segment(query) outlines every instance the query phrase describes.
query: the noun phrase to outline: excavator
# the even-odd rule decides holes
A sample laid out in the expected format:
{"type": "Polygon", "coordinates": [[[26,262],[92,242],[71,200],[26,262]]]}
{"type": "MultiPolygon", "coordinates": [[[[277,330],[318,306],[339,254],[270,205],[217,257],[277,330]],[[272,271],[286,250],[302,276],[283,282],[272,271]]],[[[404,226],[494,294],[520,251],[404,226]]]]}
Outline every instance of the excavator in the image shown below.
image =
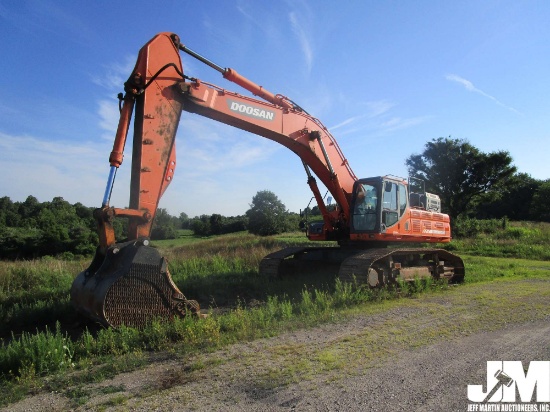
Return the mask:
{"type": "Polygon", "coordinates": [[[199,303],[185,296],[172,280],[166,259],[150,243],[150,236],[159,201],[173,178],[176,165],[175,138],[180,116],[183,111],[218,121],[279,143],[294,152],[302,161],[309,185],[322,216],[322,221],[305,224],[307,239],[314,241],[334,241],[337,246],[288,247],[268,255],[261,261],[259,271],[266,279],[279,277],[315,263],[337,265],[340,280],[378,288],[421,277],[431,277],[456,282],[464,281],[463,259],[443,249],[420,247],[426,243],[448,243],[451,239],[449,216],[441,212],[439,196],[424,191],[422,185],[391,175],[366,178],[357,178],[328,128],[290,99],[280,94],[274,94],[231,69],[221,67],[185,46],[175,33],[159,33],[140,49],[135,67],[124,86],[124,94],[119,94],[120,117],[112,151],[109,157],[110,168],[102,206],[94,211],[99,238],[97,251],[89,267],[76,276],[71,288],[71,301],[78,312],[107,327],[129,326],[142,327],[155,318],[200,315],[199,303]],[[109,205],[117,170],[121,166],[132,115],[134,120],[129,208],[117,208],[109,205]],[[239,86],[255,97],[243,95],[185,75],[179,51],[187,53],[222,74],[223,78],[239,86]],[[121,242],[115,238],[114,221],[117,217],[128,220],[128,238],[121,242]],[[316,182],[319,178],[336,203],[328,206],[316,182]]]}

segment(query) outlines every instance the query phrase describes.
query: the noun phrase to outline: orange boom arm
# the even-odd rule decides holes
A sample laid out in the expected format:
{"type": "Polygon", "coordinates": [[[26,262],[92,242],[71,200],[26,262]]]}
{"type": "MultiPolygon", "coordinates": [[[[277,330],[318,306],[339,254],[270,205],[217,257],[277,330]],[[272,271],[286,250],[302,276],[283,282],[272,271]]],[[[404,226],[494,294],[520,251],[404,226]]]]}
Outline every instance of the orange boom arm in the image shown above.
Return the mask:
{"type": "Polygon", "coordinates": [[[337,212],[329,212],[321,201],[320,207],[328,231],[343,231],[350,219],[349,212],[353,184],[357,179],[335,140],[324,125],[282,96],[273,94],[240,75],[232,69],[222,69],[225,77],[268,101],[263,101],[245,96],[184,76],[178,49],[190,51],[180,44],[177,36],[169,33],[162,33],[156,36],[141,49],[133,72],[125,86],[126,93],[123,102],[119,125],[110,159],[111,175],[121,164],[132,111],[135,105],[135,113],[131,184],[129,209],[120,209],[109,207],[109,199],[114,179],[109,179],[102,208],[97,214],[103,248],[115,243],[113,227],[109,223],[114,216],[129,218],[129,238],[134,239],[149,236],[159,200],[171,181],[176,165],[174,141],[181,111],[195,113],[276,141],[296,153],[303,162],[308,174],[308,182],[318,200],[322,199],[310,170],[317,176],[328,189],[339,206],[337,212]]]}

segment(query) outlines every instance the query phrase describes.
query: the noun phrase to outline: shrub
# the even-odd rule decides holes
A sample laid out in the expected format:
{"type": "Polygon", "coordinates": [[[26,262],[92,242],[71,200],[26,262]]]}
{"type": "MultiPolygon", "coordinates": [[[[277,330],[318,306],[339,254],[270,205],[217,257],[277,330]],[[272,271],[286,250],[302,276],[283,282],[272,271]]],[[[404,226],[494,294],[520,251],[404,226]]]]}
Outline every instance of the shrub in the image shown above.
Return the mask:
{"type": "Polygon", "coordinates": [[[21,337],[16,338],[12,334],[12,340],[0,353],[0,372],[5,375],[20,376],[23,374],[29,374],[31,370],[40,375],[54,372],[74,367],[73,359],[74,353],[74,345],[67,335],[63,335],[60,331],[60,324],[56,323],[56,333],[53,333],[47,329],[42,333],[32,334],[24,332],[21,337]]]}

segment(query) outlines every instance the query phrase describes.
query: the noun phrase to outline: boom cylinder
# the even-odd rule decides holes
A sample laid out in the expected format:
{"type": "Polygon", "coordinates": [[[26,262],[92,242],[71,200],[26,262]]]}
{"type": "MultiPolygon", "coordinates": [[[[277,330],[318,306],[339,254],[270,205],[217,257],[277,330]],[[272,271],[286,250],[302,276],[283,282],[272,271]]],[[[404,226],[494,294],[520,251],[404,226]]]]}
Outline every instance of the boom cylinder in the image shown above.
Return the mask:
{"type": "Polygon", "coordinates": [[[223,77],[247,90],[253,94],[269,102],[287,109],[294,109],[293,105],[286,101],[284,97],[280,95],[275,95],[259,85],[251,81],[238,73],[234,69],[228,68],[223,68],[183,45],[178,43],[178,48],[221,73],[222,73],[223,77]]]}
{"type": "Polygon", "coordinates": [[[227,79],[249,91],[255,95],[260,97],[265,100],[269,102],[282,107],[286,109],[293,109],[293,105],[287,102],[283,97],[279,95],[275,95],[262,87],[236,72],[235,70],[229,68],[224,71],[223,77],[227,79]]]}
{"type": "Polygon", "coordinates": [[[135,101],[134,97],[127,94],[124,99],[124,103],[121,111],[115,139],[113,145],[113,149],[108,160],[112,166],[118,167],[122,164],[124,148],[126,141],[130,123],[134,107],[135,101]]]}

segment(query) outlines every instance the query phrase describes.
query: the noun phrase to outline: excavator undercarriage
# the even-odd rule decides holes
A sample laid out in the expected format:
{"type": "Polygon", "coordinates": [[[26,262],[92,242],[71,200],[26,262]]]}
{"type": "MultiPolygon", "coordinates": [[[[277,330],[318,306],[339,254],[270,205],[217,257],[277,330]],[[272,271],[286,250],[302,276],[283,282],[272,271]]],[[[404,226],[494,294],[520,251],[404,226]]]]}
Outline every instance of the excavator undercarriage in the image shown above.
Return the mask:
{"type": "Polygon", "coordinates": [[[403,281],[411,281],[417,278],[424,278],[445,279],[452,283],[461,283],[464,278],[464,265],[461,258],[443,249],[415,248],[377,248],[363,249],[340,247],[289,247],[268,255],[260,262],[260,275],[273,279],[301,272],[327,270],[339,273],[337,277],[343,282],[348,282],[368,285],[373,288],[387,286],[403,281]]]}

